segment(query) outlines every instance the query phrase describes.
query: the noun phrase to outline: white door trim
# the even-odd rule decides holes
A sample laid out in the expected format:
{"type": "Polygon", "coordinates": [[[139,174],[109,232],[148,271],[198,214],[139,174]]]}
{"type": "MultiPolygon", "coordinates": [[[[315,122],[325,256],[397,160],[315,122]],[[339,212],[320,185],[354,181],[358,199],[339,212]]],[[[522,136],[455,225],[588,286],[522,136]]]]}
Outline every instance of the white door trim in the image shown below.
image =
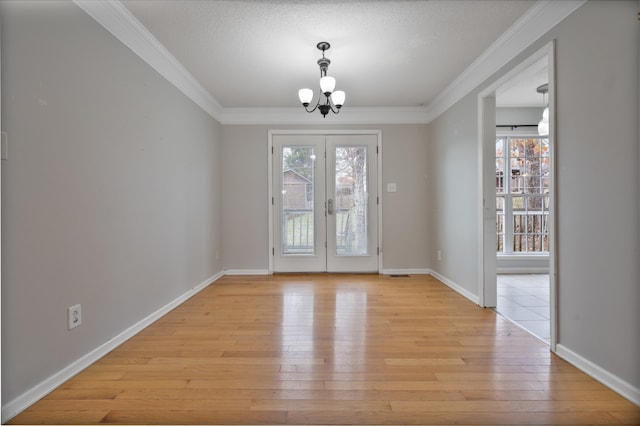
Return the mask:
{"type": "Polygon", "coordinates": [[[268,269],[268,275],[274,274],[274,229],[273,225],[274,215],[274,206],[272,202],[274,196],[273,191],[273,163],[272,159],[273,145],[273,137],[277,135],[293,135],[297,134],[302,135],[375,135],[377,139],[378,152],[377,159],[378,174],[377,175],[377,183],[378,203],[377,207],[378,221],[378,273],[382,272],[383,258],[382,207],[383,203],[382,191],[382,130],[296,130],[288,129],[284,130],[270,129],[268,132],[268,157],[268,192],[266,201],[268,204],[268,230],[269,234],[268,243],[269,262],[268,269]]]}

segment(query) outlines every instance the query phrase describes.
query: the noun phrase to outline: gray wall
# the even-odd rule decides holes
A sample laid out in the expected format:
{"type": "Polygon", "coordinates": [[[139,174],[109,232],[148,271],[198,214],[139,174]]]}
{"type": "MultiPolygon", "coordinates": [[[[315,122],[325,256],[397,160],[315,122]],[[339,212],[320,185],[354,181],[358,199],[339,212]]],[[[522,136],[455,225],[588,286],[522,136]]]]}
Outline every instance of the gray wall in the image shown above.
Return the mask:
{"type": "Polygon", "coordinates": [[[478,255],[477,242],[477,169],[477,99],[472,96],[467,96],[429,125],[429,167],[431,179],[428,189],[430,197],[431,242],[431,269],[453,282],[472,294],[478,294],[476,259],[478,255]],[[441,251],[441,260],[437,259],[437,251],[441,251]]]}
{"type": "MultiPolygon", "coordinates": [[[[532,124],[537,125],[542,115],[544,108],[528,107],[496,107],[496,125],[532,124]]],[[[516,130],[516,131],[531,132],[537,134],[537,127],[523,127],[516,130]]],[[[506,130],[505,128],[498,128],[497,131],[506,130]]]]}
{"type": "Polygon", "coordinates": [[[221,270],[221,226],[220,125],[177,90],[72,3],[0,3],[2,25],[2,126],[9,136],[9,161],[2,161],[2,394],[4,405],[221,270]],[[67,306],[82,303],[83,325],[71,331],[67,330],[67,306]]]}
{"type": "Polygon", "coordinates": [[[223,127],[223,173],[224,177],[223,204],[223,221],[224,269],[237,271],[268,270],[268,264],[268,131],[291,129],[335,130],[354,129],[374,129],[382,131],[383,158],[382,172],[383,188],[383,240],[384,248],[383,269],[429,269],[428,198],[426,188],[428,179],[427,160],[426,125],[332,126],[323,127],[293,126],[234,125],[223,127]],[[387,182],[397,183],[397,193],[386,193],[387,182]]]}
{"type": "Polygon", "coordinates": [[[443,262],[432,262],[433,269],[477,295],[477,229],[476,206],[477,96],[479,92],[551,40],[556,38],[557,128],[557,169],[559,341],[566,348],[636,387],[640,387],[640,334],[637,329],[640,324],[639,217],[638,163],[639,153],[639,73],[640,29],[636,17],[638,1],[589,1],[500,71],[431,124],[430,149],[432,174],[436,174],[439,180],[429,187],[435,204],[432,208],[432,253],[441,246],[445,250],[443,262]],[[455,249],[455,262],[446,260],[447,251],[455,249]]]}

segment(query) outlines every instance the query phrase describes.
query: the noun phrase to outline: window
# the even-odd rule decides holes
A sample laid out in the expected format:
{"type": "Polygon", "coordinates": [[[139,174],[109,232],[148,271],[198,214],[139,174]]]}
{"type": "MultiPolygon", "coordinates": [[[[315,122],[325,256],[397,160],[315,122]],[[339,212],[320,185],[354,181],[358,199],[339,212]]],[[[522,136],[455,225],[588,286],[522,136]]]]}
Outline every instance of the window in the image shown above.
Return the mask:
{"type": "Polygon", "coordinates": [[[548,253],[548,221],[550,176],[548,139],[543,137],[499,136],[496,140],[496,196],[497,252],[507,254],[534,253],[548,253]]]}

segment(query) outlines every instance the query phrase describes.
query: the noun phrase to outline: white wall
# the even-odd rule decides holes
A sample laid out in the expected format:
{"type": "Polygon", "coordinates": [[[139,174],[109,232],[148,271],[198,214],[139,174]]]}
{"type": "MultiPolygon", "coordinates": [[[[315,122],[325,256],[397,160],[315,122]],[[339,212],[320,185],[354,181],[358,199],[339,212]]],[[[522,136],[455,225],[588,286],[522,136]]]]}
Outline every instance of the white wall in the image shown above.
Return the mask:
{"type": "Polygon", "coordinates": [[[551,40],[556,38],[557,130],[557,192],[559,335],[560,347],[590,368],[629,389],[632,397],[640,398],[640,334],[637,329],[640,324],[639,218],[638,165],[639,137],[638,122],[640,27],[637,20],[638,1],[589,1],[501,70],[432,123],[429,141],[433,173],[438,173],[438,180],[432,187],[432,253],[442,247],[444,258],[442,262],[432,261],[433,269],[454,281],[463,288],[477,295],[477,219],[476,206],[477,96],[479,92],[551,40]]]}
{"type": "MultiPolygon", "coordinates": [[[[384,248],[383,269],[424,270],[429,268],[429,238],[427,208],[428,202],[426,187],[428,181],[426,131],[426,125],[341,126],[337,124],[323,127],[331,130],[356,129],[382,129],[383,159],[382,171],[383,181],[383,239],[384,248]],[[397,183],[397,193],[386,193],[387,182],[397,183]]],[[[224,180],[223,200],[224,246],[224,269],[234,271],[266,271],[268,267],[268,156],[267,147],[269,130],[300,129],[318,129],[318,126],[268,126],[232,125],[223,127],[223,158],[224,180]]],[[[328,117],[338,123],[340,118],[328,117]]]]}
{"type": "Polygon", "coordinates": [[[163,306],[215,275],[223,268],[215,253],[222,250],[221,222],[220,125],[132,53],[79,8],[69,2],[1,2],[0,11],[2,22],[2,124],[9,137],[9,160],[2,163],[2,407],[163,306]],[[82,304],[83,325],[71,331],[67,331],[67,306],[82,304]]]}

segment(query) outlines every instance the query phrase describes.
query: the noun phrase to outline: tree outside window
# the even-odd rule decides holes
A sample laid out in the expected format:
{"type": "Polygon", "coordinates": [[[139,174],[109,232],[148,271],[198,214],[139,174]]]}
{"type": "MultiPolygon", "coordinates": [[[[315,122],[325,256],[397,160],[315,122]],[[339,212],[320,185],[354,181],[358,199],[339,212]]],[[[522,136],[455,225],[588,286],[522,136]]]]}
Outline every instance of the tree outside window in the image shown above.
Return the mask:
{"type": "Polygon", "coordinates": [[[548,138],[543,137],[533,137],[504,136],[496,138],[496,208],[497,252],[507,254],[530,253],[548,253],[548,221],[550,170],[548,138]]]}

